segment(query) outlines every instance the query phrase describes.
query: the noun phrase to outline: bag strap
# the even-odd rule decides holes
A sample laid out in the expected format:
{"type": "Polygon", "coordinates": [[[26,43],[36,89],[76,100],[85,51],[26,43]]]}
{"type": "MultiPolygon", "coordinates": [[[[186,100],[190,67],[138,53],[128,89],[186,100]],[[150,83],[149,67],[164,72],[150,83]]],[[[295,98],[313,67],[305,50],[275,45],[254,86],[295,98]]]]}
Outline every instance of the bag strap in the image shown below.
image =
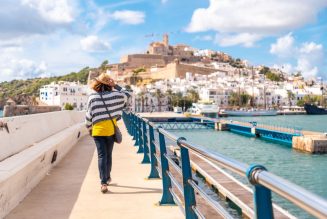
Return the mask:
{"type": "Polygon", "coordinates": [[[116,127],[115,122],[114,124],[113,119],[106,105],[101,93],[99,93],[102,101],[110,118],[112,122],[114,129],[116,127]]]}

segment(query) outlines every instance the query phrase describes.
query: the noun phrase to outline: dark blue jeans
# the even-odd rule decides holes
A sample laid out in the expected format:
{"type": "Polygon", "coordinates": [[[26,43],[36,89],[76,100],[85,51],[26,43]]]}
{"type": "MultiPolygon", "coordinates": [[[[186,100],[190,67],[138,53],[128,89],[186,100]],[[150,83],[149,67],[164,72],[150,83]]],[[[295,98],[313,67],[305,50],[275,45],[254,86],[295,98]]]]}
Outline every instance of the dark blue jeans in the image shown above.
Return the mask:
{"type": "Polygon", "coordinates": [[[108,179],[112,178],[111,177],[110,175],[112,167],[112,154],[114,142],[114,137],[112,136],[93,136],[97,148],[98,158],[98,166],[100,175],[101,183],[102,184],[107,184],[108,179]]]}

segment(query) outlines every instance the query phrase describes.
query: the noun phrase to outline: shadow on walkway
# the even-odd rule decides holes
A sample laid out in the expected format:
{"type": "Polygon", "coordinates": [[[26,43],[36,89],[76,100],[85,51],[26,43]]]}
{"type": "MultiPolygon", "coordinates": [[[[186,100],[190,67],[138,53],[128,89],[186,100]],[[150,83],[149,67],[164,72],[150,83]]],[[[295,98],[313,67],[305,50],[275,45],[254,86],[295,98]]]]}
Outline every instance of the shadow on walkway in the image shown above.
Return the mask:
{"type": "Polygon", "coordinates": [[[107,194],[138,194],[153,193],[157,193],[161,194],[163,190],[159,189],[144,187],[137,187],[133,186],[121,185],[114,183],[115,184],[110,184],[108,188],[109,190],[107,194]],[[110,190],[110,187],[120,188],[133,189],[133,190],[137,189],[141,191],[133,191],[129,192],[125,191],[119,192],[116,191],[114,192],[110,190]]]}
{"type": "Polygon", "coordinates": [[[68,219],[79,195],[81,187],[89,168],[95,149],[95,148],[92,138],[83,137],[72,149],[60,163],[51,170],[51,171],[38,185],[5,219],[50,219],[54,218],[59,219],[68,219]]]}

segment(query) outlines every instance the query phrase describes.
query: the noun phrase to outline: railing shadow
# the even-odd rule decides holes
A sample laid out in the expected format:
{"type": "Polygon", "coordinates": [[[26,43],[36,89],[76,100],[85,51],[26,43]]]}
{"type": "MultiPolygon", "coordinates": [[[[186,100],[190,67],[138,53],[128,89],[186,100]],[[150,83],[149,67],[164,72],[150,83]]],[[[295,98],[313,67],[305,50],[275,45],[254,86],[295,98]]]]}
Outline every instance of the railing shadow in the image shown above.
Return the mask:
{"type": "Polygon", "coordinates": [[[155,193],[159,193],[159,195],[162,191],[163,190],[159,189],[144,187],[138,187],[126,185],[120,185],[116,183],[112,184],[110,184],[108,188],[109,190],[107,194],[140,194],[155,193]],[[114,192],[110,190],[110,187],[121,188],[134,190],[134,191],[126,191],[118,192],[116,191],[114,192]],[[135,191],[136,190],[135,189],[139,190],[140,191],[135,191]]]}

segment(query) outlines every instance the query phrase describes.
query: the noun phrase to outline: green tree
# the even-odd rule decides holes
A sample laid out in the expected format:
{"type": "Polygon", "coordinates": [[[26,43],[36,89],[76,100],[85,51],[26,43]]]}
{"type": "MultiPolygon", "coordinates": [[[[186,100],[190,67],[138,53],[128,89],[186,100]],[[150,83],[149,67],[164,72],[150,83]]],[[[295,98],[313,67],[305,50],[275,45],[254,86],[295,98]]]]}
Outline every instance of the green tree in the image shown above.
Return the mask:
{"type": "Polygon", "coordinates": [[[65,103],[64,108],[64,110],[73,110],[74,109],[73,105],[69,104],[70,103],[65,103]]]}
{"type": "Polygon", "coordinates": [[[100,68],[103,72],[104,71],[107,69],[107,64],[108,66],[109,62],[108,60],[104,60],[100,66],[100,68]]]}
{"type": "Polygon", "coordinates": [[[249,104],[249,100],[251,99],[251,95],[245,93],[241,93],[239,96],[238,93],[234,92],[232,92],[229,97],[229,104],[233,106],[239,106],[240,103],[242,105],[240,106],[245,106],[249,104]]]}
{"type": "Polygon", "coordinates": [[[155,96],[157,98],[158,106],[158,111],[161,112],[161,99],[163,96],[163,95],[160,89],[156,89],[155,96]]]}
{"type": "Polygon", "coordinates": [[[297,106],[302,106],[300,107],[304,106],[305,103],[304,100],[298,100],[297,102],[297,106]]]}
{"type": "Polygon", "coordinates": [[[187,92],[187,98],[193,102],[194,103],[196,103],[199,99],[199,95],[197,91],[193,89],[189,90],[187,92]]]}
{"type": "Polygon", "coordinates": [[[295,95],[292,91],[288,90],[287,93],[288,98],[289,106],[292,106],[292,101],[295,97],[295,95]]]}
{"type": "Polygon", "coordinates": [[[321,96],[313,95],[306,95],[303,97],[303,101],[306,103],[315,104],[319,104],[320,100],[321,100],[321,96]]]}

